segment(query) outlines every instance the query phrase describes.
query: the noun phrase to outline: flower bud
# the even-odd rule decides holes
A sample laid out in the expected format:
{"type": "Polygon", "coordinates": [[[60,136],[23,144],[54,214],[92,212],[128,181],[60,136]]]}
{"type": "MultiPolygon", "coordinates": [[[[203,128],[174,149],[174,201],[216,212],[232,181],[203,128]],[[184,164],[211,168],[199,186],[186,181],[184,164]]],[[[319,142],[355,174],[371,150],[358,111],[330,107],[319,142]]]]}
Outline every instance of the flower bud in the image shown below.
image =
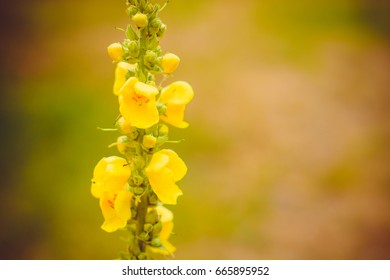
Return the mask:
{"type": "Polygon", "coordinates": [[[148,257],[147,254],[143,253],[140,253],[137,257],[138,260],[147,260],[148,257]]]}
{"type": "Polygon", "coordinates": [[[140,46],[138,41],[133,40],[129,42],[128,46],[128,50],[131,57],[138,57],[140,49],[140,46]]]}
{"type": "Polygon", "coordinates": [[[123,136],[119,136],[117,139],[117,148],[118,150],[121,154],[125,154],[128,148],[127,145],[128,141],[128,137],[124,135],[123,136]]]}
{"type": "Polygon", "coordinates": [[[131,17],[133,17],[136,13],[137,15],[138,9],[137,7],[132,5],[133,6],[128,7],[126,10],[127,14],[131,17]]]}
{"type": "Polygon", "coordinates": [[[117,122],[117,126],[118,125],[120,130],[125,134],[129,134],[132,133],[133,130],[137,130],[133,127],[132,127],[130,123],[125,121],[124,117],[120,117],[117,122]]]}
{"type": "Polygon", "coordinates": [[[148,241],[150,237],[149,233],[145,232],[142,232],[139,236],[140,239],[146,241],[148,241]]]}
{"type": "Polygon", "coordinates": [[[180,58],[174,54],[170,53],[166,53],[162,58],[161,64],[162,64],[163,71],[168,74],[173,73],[176,69],[178,66],[180,62],[180,58]]]}
{"type": "Polygon", "coordinates": [[[148,197],[149,204],[152,205],[157,205],[158,201],[158,199],[156,195],[154,193],[150,193],[148,197]]]}
{"type": "Polygon", "coordinates": [[[156,64],[157,60],[157,57],[156,53],[150,50],[147,50],[144,57],[144,64],[146,67],[153,68],[154,64],[156,64]]]}
{"type": "Polygon", "coordinates": [[[151,149],[149,148],[154,148],[156,144],[156,138],[154,136],[150,135],[145,135],[143,138],[143,140],[142,145],[146,148],[151,149]]]}
{"type": "Polygon", "coordinates": [[[145,223],[147,224],[144,224],[144,231],[149,232],[153,230],[153,225],[149,223],[145,223]]]}
{"type": "Polygon", "coordinates": [[[155,247],[160,247],[161,246],[161,242],[159,238],[153,238],[151,242],[151,245],[155,247]]]}
{"type": "Polygon", "coordinates": [[[167,107],[166,106],[166,105],[159,102],[156,104],[157,108],[157,109],[159,113],[159,115],[165,115],[167,107]]]}
{"type": "Polygon", "coordinates": [[[119,43],[111,43],[113,44],[109,45],[107,49],[109,57],[116,62],[118,62],[122,60],[123,58],[123,48],[121,44],[119,43]]]}
{"type": "Polygon", "coordinates": [[[162,222],[160,221],[154,225],[153,228],[153,236],[159,236],[160,233],[162,229],[162,222]]]}
{"type": "Polygon", "coordinates": [[[166,25],[162,23],[159,29],[159,30],[156,35],[160,38],[162,37],[167,29],[166,25]]]}
{"type": "Polygon", "coordinates": [[[167,135],[168,135],[169,130],[168,126],[164,124],[160,124],[159,129],[159,134],[160,136],[167,135]]]}
{"type": "Polygon", "coordinates": [[[144,192],[144,188],[140,187],[135,187],[134,190],[134,194],[137,195],[142,195],[144,192]]]}
{"type": "Polygon", "coordinates": [[[142,13],[139,12],[135,14],[132,18],[132,20],[133,20],[137,27],[142,28],[144,27],[148,24],[148,20],[146,15],[142,13]]]}
{"type": "MultiPolygon", "coordinates": [[[[131,176],[131,181],[132,185],[139,186],[143,183],[144,180],[143,177],[138,174],[133,174],[132,178],[131,176]]],[[[141,193],[142,195],[143,191],[143,189],[141,193]]],[[[133,173],[135,173],[134,171],[133,173]]]]}
{"type": "Polygon", "coordinates": [[[157,211],[154,209],[150,210],[146,215],[145,222],[147,223],[154,224],[158,222],[159,218],[157,211]]]}
{"type": "Polygon", "coordinates": [[[150,22],[149,27],[149,32],[153,34],[157,34],[160,29],[160,27],[163,23],[162,22],[159,18],[155,18],[150,22]]]}

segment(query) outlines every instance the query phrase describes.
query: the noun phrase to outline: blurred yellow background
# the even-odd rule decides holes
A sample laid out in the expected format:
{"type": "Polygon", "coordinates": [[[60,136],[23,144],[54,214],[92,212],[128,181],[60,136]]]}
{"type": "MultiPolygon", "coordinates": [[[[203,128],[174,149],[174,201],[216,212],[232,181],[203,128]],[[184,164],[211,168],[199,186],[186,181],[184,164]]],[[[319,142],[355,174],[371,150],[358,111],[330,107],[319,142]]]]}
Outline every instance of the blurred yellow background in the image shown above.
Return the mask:
{"type": "MultiPolygon", "coordinates": [[[[190,172],[179,184],[184,193],[176,206],[169,207],[175,214],[175,235],[170,239],[177,248],[176,259],[390,259],[390,154],[389,143],[390,35],[389,4],[385,1],[352,0],[294,1],[250,0],[244,1],[222,0],[172,0],[160,16],[169,28],[161,43],[164,51],[176,53],[181,59],[181,65],[169,82],[186,79],[195,89],[195,98],[187,108],[186,117],[191,126],[184,130],[172,128],[171,139],[186,139],[182,144],[170,144],[187,163],[190,172]]],[[[8,1],[1,9],[1,99],[0,110],[1,118],[0,259],[114,259],[124,247],[120,232],[109,234],[99,229],[103,221],[97,200],[90,195],[90,181],[94,167],[102,156],[118,155],[117,150],[106,148],[119,135],[114,132],[100,132],[95,127],[111,127],[118,113],[117,99],[112,93],[114,67],[105,51],[111,42],[122,41],[124,34],[114,27],[125,27],[129,21],[125,13],[125,1],[32,0],[28,1],[8,1]]]]}

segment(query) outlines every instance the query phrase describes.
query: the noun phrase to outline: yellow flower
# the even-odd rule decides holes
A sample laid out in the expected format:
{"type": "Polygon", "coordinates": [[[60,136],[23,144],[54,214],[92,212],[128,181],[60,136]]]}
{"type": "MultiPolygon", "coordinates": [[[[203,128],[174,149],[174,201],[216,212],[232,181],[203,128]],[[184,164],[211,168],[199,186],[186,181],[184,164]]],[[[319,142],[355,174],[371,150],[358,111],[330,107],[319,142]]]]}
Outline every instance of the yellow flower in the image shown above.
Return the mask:
{"type": "Polygon", "coordinates": [[[164,72],[168,74],[169,74],[175,71],[178,66],[180,62],[180,58],[174,54],[170,53],[166,53],[162,58],[161,64],[164,72]]]}
{"type": "Polygon", "coordinates": [[[94,197],[99,198],[101,197],[103,193],[107,192],[115,194],[127,188],[128,184],[127,182],[131,174],[131,171],[126,160],[120,157],[114,156],[105,157],[100,160],[96,166],[94,170],[92,182],[91,187],[91,192],[94,197]]]}
{"type": "Polygon", "coordinates": [[[116,62],[121,61],[123,58],[123,49],[121,44],[119,43],[114,43],[110,45],[109,45],[107,49],[109,56],[112,59],[116,62]]]}
{"type": "Polygon", "coordinates": [[[120,106],[119,110],[122,115],[127,122],[131,123],[132,126],[143,129],[151,127],[159,121],[159,114],[156,106],[156,102],[155,97],[158,93],[158,89],[156,87],[140,82],[134,77],[128,79],[122,87],[119,92],[119,102],[120,106]]]}
{"type": "Polygon", "coordinates": [[[115,95],[118,95],[121,88],[125,83],[127,79],[126,76],[129,70],[134,72],[137,65],[135,64],[130,64],[126,62],[119,62],[116,67],[115,72],[115,78],[114,82],[113,91],[115,95]]]}
{"type": "Polygon", "coordinates": [[[161,119],[166,122],[170,124],[179,128],[186,128],[188,125],[188,123],[184,121],[184,115],[185,107],[192,99],[194,95],[193,89],[187,82],[181,81],[177,81],[164,88],[162,91],[160,101],[162,104],[166,105],[166,111],[164,115],[161,115],[161,119]]]}
{"type": "Polygon", "coordinates": [[[101,228],[108,232],[113,232],[126,226],[127,222],[131,217],[131,211],[130,206],[132,197],[132,193],[127,190],[123,190],[116,194],[105,192],[101,194],[100,201],[100,205],[102,212],[103,216],[105,220],[101,228]]]}
{"type": "Polygon", "coordinates": [[[176,249],[168,240],[172,232],[174,224],[173,223],[173,213],[169,210],[166,208],[162,206],[157,206],[156,208],[157,212],[160,217],[160,220],[162,224],[162,228],[159,237],[161,243],[161,247],[157,247],[149,246],[148,247],[149,252],[153,254],[172,255],[175,251],[176,249]]]}
{"type": "Polygon", "coordinates": [[[165,204],[176,204],[177,198],[178,196],[182,195],[182,191],[175,183],[183,178],[187,172],[187,168],[185,164],[174,151],[167,149],[163,149],[154,154],[148,166],[145,170],[151,186],[153,190],[160,200],[165,204]]]}

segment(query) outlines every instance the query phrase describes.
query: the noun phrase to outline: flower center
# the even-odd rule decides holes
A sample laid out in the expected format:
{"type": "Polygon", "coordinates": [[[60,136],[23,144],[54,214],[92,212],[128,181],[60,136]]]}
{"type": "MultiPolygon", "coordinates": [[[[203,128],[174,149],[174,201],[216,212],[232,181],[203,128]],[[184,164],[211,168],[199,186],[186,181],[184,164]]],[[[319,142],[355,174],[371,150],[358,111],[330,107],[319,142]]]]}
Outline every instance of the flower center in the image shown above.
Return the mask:
{"type": "Polygon", "coordinates": [[[150,100],[146,97],[142,95],[135,94],[132,98],[138,105],[138,106],[142,106],[143,104],[147,104],[149,101],[150,100]]]}

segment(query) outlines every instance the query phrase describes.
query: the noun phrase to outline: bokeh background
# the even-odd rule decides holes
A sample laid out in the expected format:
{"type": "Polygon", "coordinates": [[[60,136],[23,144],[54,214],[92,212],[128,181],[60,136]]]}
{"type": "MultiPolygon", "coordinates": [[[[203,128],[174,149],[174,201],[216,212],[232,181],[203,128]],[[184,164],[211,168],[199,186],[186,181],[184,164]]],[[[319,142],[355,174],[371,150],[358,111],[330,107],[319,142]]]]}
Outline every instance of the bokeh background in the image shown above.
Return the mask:
{"type": "MultiPolygon", "coordinates": [[[[179,184],[184,192],[177,206],[169,207],[175,212],[175,234],[171,240],[177,247],[176,259],[390,259],[390,121],[390,56],[389,47],[390,31],[389,2],[362,0],[279,1],[267,0],[172,0],[161,17],[169,28],[161,43],[164,50],[175,53],[182,59],[179,69],[169,81],[186,80],[192,84],[196,94],[185,115],[191,126],[185,130],[171,129],[173,139],[186,139],[183,143],[169,146],[177,151],[190,168],[188,174],[179,184]]],[[[0,112],[1,116],[0,253],[0,259],[114,259],[124,247],[120,233],[108,234],[100,229],[102,219],[97,200],[90,195],[90,181],[94,167],[102,156],[117,155],[117,150],[106,148],[118,135],[114,132],[100,132],[95,127],[111,127],[118,113],[118,105],[112,89],[114,67],[105,51],[110,43],[122,40],[124,34],[114,27],[125,27],[129,21],[124,11],[124,1],[76,0],[3,1],[0,12],[1,94],[0,112]]]]}

